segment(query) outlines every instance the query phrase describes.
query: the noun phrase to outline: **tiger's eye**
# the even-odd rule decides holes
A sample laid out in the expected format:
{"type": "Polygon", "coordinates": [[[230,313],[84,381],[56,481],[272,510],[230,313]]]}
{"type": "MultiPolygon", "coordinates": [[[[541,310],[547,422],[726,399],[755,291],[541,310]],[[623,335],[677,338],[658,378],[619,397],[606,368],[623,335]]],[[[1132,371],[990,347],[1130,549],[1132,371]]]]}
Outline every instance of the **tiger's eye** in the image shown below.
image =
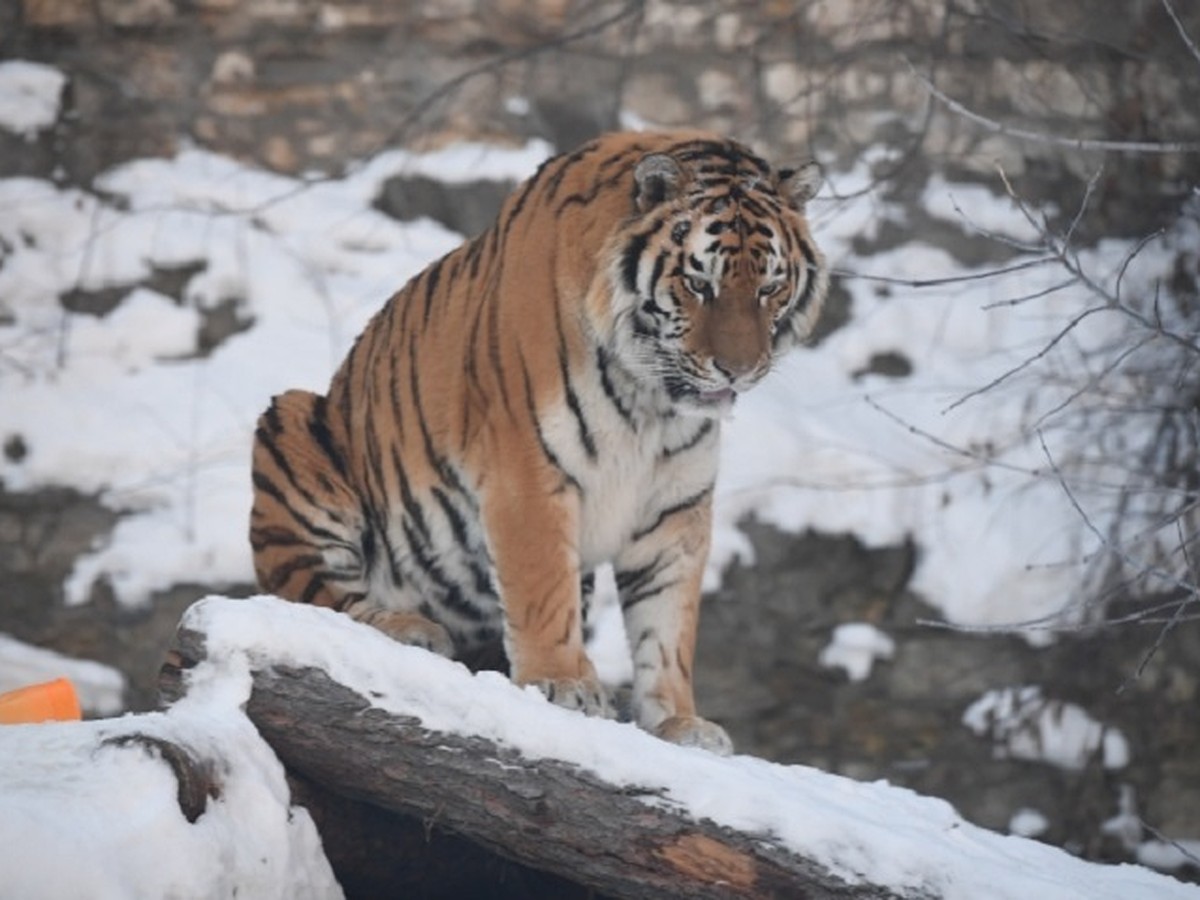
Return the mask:
{"type": "Polygon", "coordinates": [[[711,300],[713,296],[713,289],[711,283],[706,279],[695,276],[686,276],[685,281],[687,287],[690,292],[703,301],[711,300]]]}

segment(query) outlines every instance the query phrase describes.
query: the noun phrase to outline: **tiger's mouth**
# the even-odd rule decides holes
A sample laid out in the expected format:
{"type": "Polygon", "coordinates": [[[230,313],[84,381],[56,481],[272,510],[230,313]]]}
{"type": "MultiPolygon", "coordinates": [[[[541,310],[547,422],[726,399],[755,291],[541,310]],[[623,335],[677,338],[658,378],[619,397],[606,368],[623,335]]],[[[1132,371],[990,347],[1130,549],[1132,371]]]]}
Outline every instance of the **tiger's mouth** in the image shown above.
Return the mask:
{"type": "Polygon", "coordinates": [[[731,413],[739,393],[731,387],[712,389],[702,388],[684,381],[673,381],[668,383],[668,389],[672,402],[682,411],[710,417],[723,417],[731,413]]]}
{"type": "Polygon", "coordinates": [[[731,388],[724,388],[712,390],[696,390],[693,396],[694,400],[705,406],[720,407],[732,407],[738,396],[737,392],[731,388]]]}

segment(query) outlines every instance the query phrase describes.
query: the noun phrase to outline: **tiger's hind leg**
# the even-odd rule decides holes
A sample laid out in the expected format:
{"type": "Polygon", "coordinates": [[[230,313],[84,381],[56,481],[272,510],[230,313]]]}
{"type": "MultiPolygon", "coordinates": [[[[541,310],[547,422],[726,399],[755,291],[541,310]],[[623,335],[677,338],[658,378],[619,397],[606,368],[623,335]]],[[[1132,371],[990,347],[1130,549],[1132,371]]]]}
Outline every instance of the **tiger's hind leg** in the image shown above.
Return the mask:
{"type": "Polygon", "coordinates": [[[334,608],[380,630],[402,643],[420,646],[446,656],[453,656],[454,645],[445,628],[415,611],[388,606],[372,597],[369,587],[377,536],[364,512],[365,504],[349,482],[346,463],[330,432],[325,397],[295,389],[278,396],[260,418],[255,435],[252,462],[254,496],[250,525],[250,537],[258,583],[266,590],[285,599],[334,608]]]}

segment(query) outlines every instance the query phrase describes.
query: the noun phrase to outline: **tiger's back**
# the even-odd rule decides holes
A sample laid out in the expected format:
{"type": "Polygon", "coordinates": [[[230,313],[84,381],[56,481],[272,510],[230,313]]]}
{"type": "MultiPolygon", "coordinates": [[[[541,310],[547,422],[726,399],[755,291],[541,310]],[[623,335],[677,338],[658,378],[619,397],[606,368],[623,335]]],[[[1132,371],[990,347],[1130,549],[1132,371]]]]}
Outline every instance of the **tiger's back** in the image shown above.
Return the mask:
{"type": "Polygon", "coordinates": [[[739,144],[699,133],[610,135],[547,162],[505,202],[494,227],[427,268],[387,302],[358,339],[323,398],[299,391],[280,396],[260,421],[254,452],[255,501],[250,531],[261,584],[282,597],[339,608],[402,639],[454,656],[502,641],[516,682],[537,684],[558,702],[603,714],[609,706],[582,644],[590,571],[601,562],[613,562],[635,666],[635,710],[640,724],[667,737],[724,749],[723,732],[694,714],[691,667],[701,577],[707,554],[720,419],[782,352],[808,334],[824,295],[824,268],[801,213],[817,182],[812,166],[782,176],[739,144]]]}

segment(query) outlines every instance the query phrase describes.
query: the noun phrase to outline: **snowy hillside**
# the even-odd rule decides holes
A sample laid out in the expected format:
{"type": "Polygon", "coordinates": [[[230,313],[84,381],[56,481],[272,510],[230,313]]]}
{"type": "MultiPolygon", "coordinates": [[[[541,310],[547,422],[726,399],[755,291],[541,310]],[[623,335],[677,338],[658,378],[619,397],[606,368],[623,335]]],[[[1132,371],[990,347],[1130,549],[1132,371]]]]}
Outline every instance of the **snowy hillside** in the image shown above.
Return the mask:
{"type": "MultiPolygon", "coordinates": [[[[320,391],[366,320],[395,289],[462,239],[429,219],[399,223],[373,207],[388,177],[417,174],[448,182],[525,178],[549,154],[546,143],[515,149],[465,143],[427,154],[385,152],[341,178],[306,180],[277,176],[202,150],[128,163],[102,176],[93,192],[30,178],[0,178],[0,480],[9,492],[63,485],[93,494],[122,515],[110,538],[77,561],[65,588],[69,603],[85,604],[98,578],[111,583],[119,603],[135,607],[172,584],[249,582],[249,446],[253,423],[272,395],[293,386],[320,391]],[[230,309],[241,329],[210,347],[204,336],[207,320],[230,309]]],[[[875,149],[847,171],[833,171],[810,211],[815,233],[850,300],[850,321],[813,348],[799,351],[739,403],[725,430],[709,588],[733,559],[754,560],[738,521],[750,514],[788,531],[849,532],[872,546],[911,540],[920,550],[913,586],[951,622],[973,626],[1020,625],[1031,642],[1044,640],[1079,601],[1086,563],[1119,513],[1110,472],[1062,410],[1119,356],[1128,320],[1117,310],[1098,310],[1060,339],[1064,326],[1096,304],[1085,286],[1064,286],[1062,262],[1045,254],[1036,216],[994,188],[930,180],[921,213],[947,230],[985,236],[1004,249],[1006,262],[970,268],[920,237],[868,252],[857,249],[909,228],[910,213],[874,190],[872,172],[889,154],[875,149]]],[[[0,885],[30,884],[30,896],[168,894],[175,883],[155,862],[187,856],[186,883],[224,895],[236,887],[263,896],[256,854],[244,850],[252,827],[270,871],[295,873],[272,883],[285,896],[336,896],[307,816],[290,812],[279,766],[237,709],[247,689],[245,659],[259,653],[316,655],[341,677],[367,691],[394,665],[394,684],[422,685],[415,694],[383,692],[385,709],[414,711],[450,729],[476,729],[533,755],[561,754],[616,780],[652,777],[695,814],[779,835],[844,875],[965,897],[1183,897],[1197,892],[1133,868],[1099,870],[1042,846],[973,829],[944,804],[881,785],[866,785],[742,758],[726,763],[660,745],[628,727],[562,716],[504,682],[408,651],[361,657],[311,645],[303,627],[320,611],[291,610],[285,632],[268,636],[259,605],[246,605],[243,643],[228,639],[229,660],[200,697],[162,715],[0,732],[0,770],[0,848],[0,885]],[[183,828],[163,794],[161,764],[109,760],[97,742],[133,729],[223,752],[234,784],[203,829],[183,828]],[[154,836],[129,857],[113,849],[107,803],[117,784],[139,784],[123,810],[154,836]],[[82,791],[72,771],[88,765],[95,792],[82,791]],[[64,848],[79,864],[70,870],[54,864],[64,848]],[[549,715],[564,724],[550,734],[541,725],[549,715]]],[[[1113,240],[1081,252],[1077,261],[1104,288],[1135,293],[1168,276],[1178,251],[1200,238],[1186,222],[1141,247],[1113,240]]],[[[1119,732],[1073,713],[1038,725],[1037,747],[992,732],[1013,756],[1071,765],[1100,749],[1116,769],[1134,752],[1119,732]]],[[[0,128],[27,136],[55,121],[62,78],[46,67],[0,63],[0,128]]],[[[864,625],[837,633],[821,662],[861,679],[893,652],[889,636],[864,625]]],[[[0,691],[66,665],[0,635],[0,691]]],[[[629,666],[609,586],[597,660],[608,681],[626,677],[629,666]]],[[[980,734],[997,728],[995,710],[1018,720],[1036,685],[982,698],[965,723],[980,734]]],[[[121,675],[85,666],[72,672],[89,686],[89,710],[110,715],[119,705],[121,675]]],[[[1150,436],[1134,427],[1106,430],[1104,440],[1136,454],[1150,436]]],[[[351,625],[321,620],[326,635],[351,625]]]]}
{"type": "MultiPolygon", "coordinates": [[[[271,395],[292,386],[321,390],[367,317],[404,281],[461,240],[429,219],[399,224],[371,207],[383,181],[393,173],[436,173],[441,178],[523,178],[549,153],[545,144],[532,143],[519,151],[463,145],[420,157],[396,151],[371,161],[347,178],[310,184],[258,171],[201,151],[128,164],[100,179],[105,198],[31,179],[0,179],[0,378],[4,391],[0,435],[19,436],[24,452],[0,459],[0,478],[14,491],[54,484],[98,492],[107,505],[126,512],[109,543],[79,561],[67,587],[71,602],[83,602],[96,578],[108,577],[122,603],[143,604],[152,592],[183,580],[246,581],[252,576],[243,528],[250,502],[247,463],[251,426],[271,395]],[[198,338],[204,312],[231,302],[249,327],[200,356],[198,338]],[[67,312],[59,296],[116,289],[118,300],[105,315],[67,312]],[[159,272],[187,273],[178,298],[139,285],[159,272]]],[[[853,319],[816,348],[798,352],[741,401],[726,429],[710,587],[733,555],[750,552],[735,523],[749,512],[784,528],[851,532],[877,545],[911,536],[922,550],[915,586],[952,621],[970,624],[1017,623],[1053,615],[1075,598],[1083,559],[1097,544],[1046,463],[1075,454],[1070,434],[1045,420],[1075,389],[1063,373],[1086,372],[1079,345],[1106,346],[1126,323],[1117,312],[1082,322],[1062,349],[982,396],[956,404],[1038,351],[1090,300],[1079,289],[1059,290],[1031,304],[1005,305],[1004,300],[1045,291],[1063,279],[1054,263],[1032,255],[1005,276],[964,270],[942,251],[913,242],[859,261],[848,247],[905,214],[871,196],[868,156],[854,172],[831,173],[827,190],[811,207],[815,231],[832,262],[841,269],[885,275],[899,284],[848,277],[853,319]],[[873,356],[890,353],[908,359],[912,374],[899,378],[869,373],[873,356]],[[910,289],[904,280],[951,278],[942,288],[910,289]],[[1031,427],[1044,427],[1045,451],[1031,427]]],[[[1010,201],[974,187],[933,182],[926,198],[928,211],[964,228],[984,228],[1017,241],[1031,239],[1029,223],[1010,201]]],[[[1127,286],[1150,282],[1169,268],[1177,234],[1142,252],[1124,278],[1127,286]]],[[[1127,248],[1105,245],[1088,255],[1088,266],[1111,275],[1127,248]]],[[[1103,531],[1107,506],[1090,513],[1103,531]]]]}

